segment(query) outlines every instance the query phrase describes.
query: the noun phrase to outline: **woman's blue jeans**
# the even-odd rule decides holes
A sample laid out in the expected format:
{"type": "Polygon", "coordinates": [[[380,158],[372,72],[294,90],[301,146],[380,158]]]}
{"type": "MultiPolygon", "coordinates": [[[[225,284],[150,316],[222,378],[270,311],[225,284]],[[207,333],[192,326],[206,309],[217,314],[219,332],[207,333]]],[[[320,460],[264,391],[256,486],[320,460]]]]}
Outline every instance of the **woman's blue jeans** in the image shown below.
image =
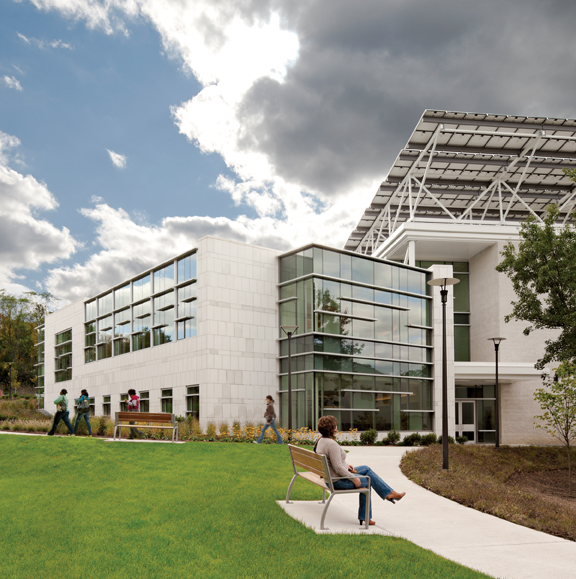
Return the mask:
{"type": "Polygon", "coordinates": [[[264,435],[266,430],[271,427],[275,433],[278,445],[279,444],[283,444],[283,440],[281,436],[276,427],[275,420],[274,418],[270,423],[266,423],[262,429],[260,436],[257,441],[259,443],[263,442],[264,435]]]}
{"type": "Polygon", "coordinates": [[[75,421],[74,428],[74,434],[76,434],[79,423],[83,417],[85,420],[87,425],[89,437],[90,436],[92,435],[91,429],[91,425],[89,419],[89,412],[85,412],[87,413],[78,414],[75,421]]]}
{"type": "Polygon", "coordinates": [[[48,433],[49,437],[55,434],[58,425],[61,419],[63,420],[68,429],[70,434],[74,434],[74,430],[69,420],[69,411],[57,411],[55,415],[53,425],[51,429],[48,433]]]}
{"type": "MultiPolygon", "coordinates": [[[[357,473],[360,475],[366,475],[370,477],[372,490],[373,488],[383,500],[394,490],[385,482],[371,469],[367,466],[356,466],[357,473]]],[[[356,488],[351,479],[342,479],[333,481],[333,485],[336,490],[347,490],[356,488]]],[[[366,510],[366,496],[363,492],[359,497],[358,520],[366,520],[365,512],[366,510]]],[[[368,480],[364,477],[360,477],[361,487],[367,488],[368,484],[368,480]]],[[[372,498],[371,496],[370,507],[369,520],[372,516],[372,498]]]]}

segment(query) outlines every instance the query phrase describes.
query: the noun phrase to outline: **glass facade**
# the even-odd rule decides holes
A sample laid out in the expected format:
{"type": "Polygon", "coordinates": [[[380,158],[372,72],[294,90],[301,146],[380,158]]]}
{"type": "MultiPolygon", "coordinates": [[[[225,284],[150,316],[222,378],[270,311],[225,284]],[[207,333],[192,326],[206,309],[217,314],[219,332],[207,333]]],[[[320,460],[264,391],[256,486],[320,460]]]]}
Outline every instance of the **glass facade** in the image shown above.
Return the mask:
{"type": "Polygon", "coordinates": [[[433,265],[444,264],[453,266],[453,276],[460,281],[453,286],[454,296],[454,350],[455,361],[470,361],[470,315],[469,292],[469,264],[465,262],[423,261],[417,261],[415,265],[426,269],[433,265]]]}
{"type": "Polygon", "coordinates": [[[37,329],[37,358],[36,371],[37,375],[36,388],[36,395],[38,402],[38,409],[44,409],[44,402],[45,364],[45,348],[44,339],[45,333],[44,326],[39,326],[37,329]]]}
{"type": "Polygon", "coordinates": [[[67,381],[72,379],[72,330],[70,329],[55,335],[55,382],[60,382],[67,381]]]}
{"type": "MultiPolygon", "coordinates": [[[[427,273],[418,269],[369,257],[317,247],[312,247],[280,258],[280,277],[279,298],[280,326],[299,326],[291,342],[292,406],[293,428],[308,427],[314,429],[318,418],[331,413],[339,420],[339,429],[418,430],[432,430],[431,298],[427,294],[427,273]]],[[[280,340],[280,402],[284,425],[288,409],[288,340],[281,330],[280,340]]]]}
{"type": "Polygon", "coordinates": [[[197,322],[196,251],[176,259],[159,269],[155,269],[100,296],[85,302],[85,363],[91,362],[140,350],[196,336],[197,322]]]}

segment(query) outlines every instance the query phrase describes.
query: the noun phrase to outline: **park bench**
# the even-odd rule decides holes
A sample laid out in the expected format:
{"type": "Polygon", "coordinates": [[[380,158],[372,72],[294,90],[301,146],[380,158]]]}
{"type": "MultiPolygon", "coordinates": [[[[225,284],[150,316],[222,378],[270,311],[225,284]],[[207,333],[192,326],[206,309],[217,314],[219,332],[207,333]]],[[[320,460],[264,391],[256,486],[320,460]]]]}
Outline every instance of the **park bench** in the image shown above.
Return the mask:
{"type": "Polygon", "coordinates": [[[137,428],[164,429],[172,429],[172,442],[176,442],[178,438],[178,424],[174,414],[166,413],[123,412],[115,412],[114,440],[116,440],[117,432],[120,439],[121,437],[121,428],[124,427],[136,428],[136,425],[128,423],[138,423],[137,428]],[[141,422],[147,424],[140,424],[141,422]]]}
{"type": "MultiPolygon", "coordinates": [[[[356,476],[368,479],[368,488],[356,488],[348,490],[336,490],[333,485],[333,481],[347,477],[331,477],[326,456],[292,445],[288,445],[290,451],[294,475],[289,485],[286,500],[286,504],[291,504],[289,499],[292,488],[297,478],[301,478],[318,486],[323,489],[323,501],[319,504],[326,504],[321,517],[320,530],[329,530],[324,527],[324,523],[327,510],[333,497],[338,494],[361,493],[366,494],[366,513],[369,513],[370,507],[370,492],[371,484],[370,477],[363,475],[356,476]],[[330,497],[326,503],[326,492],[330,492],[330,497]],[[303,469],[299,471],[298,468],[303,469]]],[[[366,516],[365,525],[365,529],[369,531],[369,517],[366,516]]]]}

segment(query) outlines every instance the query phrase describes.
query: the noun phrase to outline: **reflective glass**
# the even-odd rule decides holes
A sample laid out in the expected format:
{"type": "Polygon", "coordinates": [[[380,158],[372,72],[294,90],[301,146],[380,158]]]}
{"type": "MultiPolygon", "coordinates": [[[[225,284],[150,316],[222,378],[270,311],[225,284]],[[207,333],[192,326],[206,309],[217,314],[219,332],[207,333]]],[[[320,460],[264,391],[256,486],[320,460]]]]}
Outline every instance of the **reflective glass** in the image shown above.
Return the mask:
{"type": "Polygon", "coordinates": [[[374,272],[373,261],[369,259],[357,257],[352,257],[352,280],[358,282],[374,285],[374,272]]]}
{"type": "Polygon", "coordinates": [[[128,305],[131,303],[131,294],[130,285],[129,283],[124,286],[115,290],[114,293],[114,309],[119,309],[128,305]]]}
{"type": "Polygon", "coordinates": [[[338,278],[340,277],[340,254],[327,250],[323,250],[323,271],[324,275],[333,277],[338,278]]]}
{"type": "Polygon", "coordinates": [[[170,288],[174,286],[175,279],[174,278],[175,271],[174,264],[170,264],[162,269],[154,272],[154,293],[158,293],[170,288]]]}
{"type": "Polygon", "coordinates": [[[197,275],[196,258],[196,254],[193,254],[178,261],[178,284],[188,280],[195,279],[197,275]]]}
{"type": "Polygon", "coordinates": [[[136,302],[145,298],[149,297],[151,293],[151,278],[150,274],[149,274],[133,282],[133,300],[136,302]]]}
{"type": "Polygon", "coordinates": [[[97,316],[97,304],[96,300],[92,300],[92,301],[86,303],[85,306],[85,317],[86,321],[92,320],[96,318],[97,316]]]}
{"type": "Polygon", "coordinates": [[[113,296],[111,291],[109,293],[99,298],[98,299],[98,315],[101,316],[107,314],[111,312],[113,308],[113,296]]]}

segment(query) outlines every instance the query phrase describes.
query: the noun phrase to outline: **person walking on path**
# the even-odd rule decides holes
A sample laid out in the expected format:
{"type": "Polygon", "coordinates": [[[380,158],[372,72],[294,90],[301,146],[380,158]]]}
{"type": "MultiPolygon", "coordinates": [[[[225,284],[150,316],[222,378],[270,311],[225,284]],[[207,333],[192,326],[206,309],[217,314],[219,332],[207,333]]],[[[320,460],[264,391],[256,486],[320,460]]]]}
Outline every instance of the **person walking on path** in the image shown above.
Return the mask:
{"type": "MultiPolygon", "coordinates": [[[[394,503],[406,494],[396,492],[386,483],[367,465],[354,467],[346,463],[346,454],[336,441],[337,419],[330,415],[319,418],[318,429],[322,437],[315,444],[314,451],[327,457],[334,488],[338,490],[349,490],[355,488],[368,488],[368,481],[366,477],[370,477],[371,486],[382,499],[394,503]]],[[[358,519],[362,526],[366,516],[366,497],[365,493],[359,493],[359,500],[358,519]]],[[[374,525],[375,521],[371,521],[372,511],[372,502],[370,500],[369,525],[374,525]]]]}
{"type": "Polygon", "coordinates": [[[276,415],[274,409],[274,399],[270,395],[266,397],[267,408],[264,415],[266,422],[257,441],[252,441],[256,444],[262,443],[264,436],[266,430],[271,427],[275,433],[277,442],[279,444],[283,444],[283,440],[281,436],[276,427],[276,415]]]}
{"type": "Polygon", "coordinates": [[[76,435],[77,429],[80,421],[84,418],[86,422],[88,430],[88,436],[92,437],[91,425],[89,419],[90,412],[89,401],[89,396],[87,390],[83,389],[81,392],[81,396],[78,400],[78,408],[75,422],[74,427],[74,435],[76,435]]]}
{"type": "MultiPolygon", "coordinates": [[[[136,392],[133,388],[128,391],[127,407],[129,412],[139,412],[139,398],[136,394],[136,392]]],[[[129,439],[134,439],[135,437],[142,438],[143,434],[139,429],[135,428],[130,428],[129,439]]],[[[129,424],[133,425],[136,422],[130,422],[129,424]]]]}
{"type": "Polygon", "coordinates": [[[74,435],[74,430],[69,420],[68,401],[67,396],[66,398],[67,391],[66,389],[62,389],[59,395],[54,402],[57,406],[57,410],[54,417],[54,421],[51,430],[47,434],[49,437],[54,435],[59,424],[60,420],[63,420],[69,431],[69,435],[74,435]]]}

